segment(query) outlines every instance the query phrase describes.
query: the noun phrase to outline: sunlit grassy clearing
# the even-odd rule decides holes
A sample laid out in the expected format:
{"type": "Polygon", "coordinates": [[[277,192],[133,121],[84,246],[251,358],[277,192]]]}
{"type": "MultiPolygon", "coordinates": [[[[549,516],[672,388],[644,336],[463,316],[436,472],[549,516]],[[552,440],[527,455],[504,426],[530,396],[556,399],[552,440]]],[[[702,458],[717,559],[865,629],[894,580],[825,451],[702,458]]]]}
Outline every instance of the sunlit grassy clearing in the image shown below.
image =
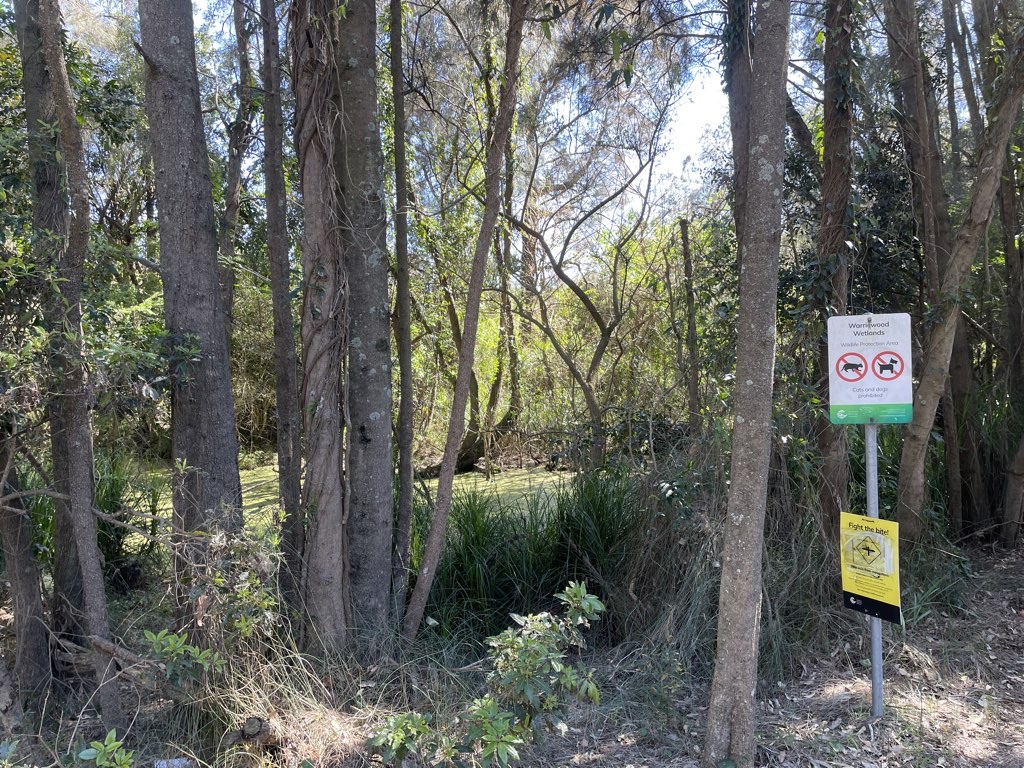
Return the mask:
{"type": "MultiPolygon", "coordinates": [[[[541,491],[551,493],[562,479],[570,473],[548,471],[542,466],[495,473],[489,478],[482,473],[472,472],[456,476],[454,486],[456,493],[464,492],[493,493],[506,503],[517,503],[525,497],[541,491]]],[[[262,512],[267,512],[278,505],[278,473],[276,463],[270,463],[255,468],[240,470],[243,498],[243,508],[251,522],[267,523],[268,519],[262,512]]],[[[165,467],[151,469],[148,473],[152,478],[161,478],[164,486],[159,505],[159,512],[169,514],[171,510],[171,498],[169,486],[170,469],[165,467]]],[[[436,493],[438,482],[437,478],[424,481],[432,498],[436,493]]]]}
{"type": "MultiPolygon", "coordinates": [[[[508,503],[518,503],[524,497],[543,491],[548,494],[553,492],[561,480],[570,476],[568,472],[551,472],[540,466],[531,468],[511,470],[493,474],[489,479],[484,473],[472,472],[456,476],[454,484],[455,493],[464,492],[491,493],[508,503]]],[[[437,478],[425,481],[432,496],[436,493],[438,482],[437,478]]]]}

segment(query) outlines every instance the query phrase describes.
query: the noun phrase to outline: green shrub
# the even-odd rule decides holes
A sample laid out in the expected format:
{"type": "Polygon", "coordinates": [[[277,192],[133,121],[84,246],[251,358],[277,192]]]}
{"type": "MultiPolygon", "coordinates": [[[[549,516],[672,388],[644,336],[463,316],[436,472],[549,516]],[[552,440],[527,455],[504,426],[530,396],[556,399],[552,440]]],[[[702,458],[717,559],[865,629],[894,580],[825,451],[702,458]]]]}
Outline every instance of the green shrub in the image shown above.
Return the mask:
{"type": "Polygon", "coordinates": [[[475,765],[505,767],[520,758],[519,748],[537,737],[544,726],[560,726],[566,704],[573,698],[598,703],[599,693],[591,671],[582,669],[566,661],[570,648],[583,649],[585,645],[582,633],[605,609],[598,598],[587,591],[586,585],[573,582],[555,597],[565,609],[562,617],[546,613],[511,617],[519,625],[487,640],[489,670],[485,680],[486,694],[473,701],[456,721],[454,729],[434,728],[430,714],[402,713],[389,718],[369,740],[369,745],[379,751],[385,762],[400,763],[411,755],[434,765],[465,764],[459,756],[466,756],[475,765]]]}
{"type": "Polygon", "coordinates": [[[117,739],[116,731],[110,730],[103,741],[91,741],[89,747],[79,752],[78,759],[88,762],[93,762],[97,768],[134,768],[134,752],[124,749],[122,740],[117,739]]]}
{"type": "Polygon", "coordinates": [[[151,653],[160,663],[169,682],[176,686],[196,682],[205,674],[222,670],[225,662],[218,652],[210,649],[202,649],[189,643],[183,634],[173,633],[165,629],[155,633],[149,630],[143,632],[150,645],[151,653]]]}

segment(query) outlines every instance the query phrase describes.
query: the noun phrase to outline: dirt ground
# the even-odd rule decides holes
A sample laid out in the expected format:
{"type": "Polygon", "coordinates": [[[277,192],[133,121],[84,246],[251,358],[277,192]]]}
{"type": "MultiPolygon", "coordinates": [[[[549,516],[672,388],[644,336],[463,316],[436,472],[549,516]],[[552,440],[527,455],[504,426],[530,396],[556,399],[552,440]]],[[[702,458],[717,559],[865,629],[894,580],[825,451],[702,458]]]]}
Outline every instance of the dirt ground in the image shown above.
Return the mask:
{"type": "MultiPolygon", "coordinates": [[[[863,649],[839,649],[833,658],[808,659],[798,679],[777,683],[770,697],[760,700],[758,766],[777,768],[893,768],[897,766],[967,768],[1024,768],[1024,552],[1008,553],[975,552],[966,593],[965,610],[956,616],[933,615],[906,633],[891,629],[884,631],[886,712],[880,720],[870,719],[870,669],[851,669],[847,659],[867,656],[867,631],[863,649]]],[[[644,722],[617,724],[612,728],[580,728],[525,755],[524,764],[532,766],[619,766],[623,768],[695,768],[698,764],[705,711],[691,699],[676,702],[677,718],[672,728],[650,728],[644,722]]]]}

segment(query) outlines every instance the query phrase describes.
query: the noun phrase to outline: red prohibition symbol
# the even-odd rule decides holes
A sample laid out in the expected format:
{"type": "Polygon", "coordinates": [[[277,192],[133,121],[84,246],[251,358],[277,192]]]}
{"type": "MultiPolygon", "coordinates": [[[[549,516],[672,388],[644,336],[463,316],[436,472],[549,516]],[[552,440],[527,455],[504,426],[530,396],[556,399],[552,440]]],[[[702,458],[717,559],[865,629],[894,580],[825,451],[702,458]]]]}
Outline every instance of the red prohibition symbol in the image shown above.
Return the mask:
{"type": "Polygon", "coordinates": [[[902,375],[905,367],[903,359],[898,353],[886,350],[878,354],[873,358],[872,365],[872,369],[876,377],[884,381],[893,381],[902,375]]]}
{"type": "Polygon", "coordinates": [[[843,354],[837,359],[836,366],[836,374],[844,381],[850,383],[855,383],[863,379],[866,375],[868,371],[867,362],[863,356],[855,352],[848,352],[843,354]]]}

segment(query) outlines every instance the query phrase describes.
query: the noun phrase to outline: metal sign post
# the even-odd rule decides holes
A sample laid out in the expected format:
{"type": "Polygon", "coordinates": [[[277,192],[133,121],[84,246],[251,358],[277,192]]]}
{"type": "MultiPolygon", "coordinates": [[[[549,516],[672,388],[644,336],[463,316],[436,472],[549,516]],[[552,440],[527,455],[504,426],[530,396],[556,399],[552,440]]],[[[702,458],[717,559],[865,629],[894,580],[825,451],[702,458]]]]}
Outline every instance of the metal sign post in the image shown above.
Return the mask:
{"type": "MultiPolygon", "coordinates": [[[[864,435],[865,451],[867,511],[869,518],[879,519],[877,443],[879,425],[875,423],[866,423],[864,435]]],[[[872,700],[871,712],[873,718],[881,717],[883,713],[883,672],[881,619],[875,616],[869,617],[871,645],[872,700]]]]}

